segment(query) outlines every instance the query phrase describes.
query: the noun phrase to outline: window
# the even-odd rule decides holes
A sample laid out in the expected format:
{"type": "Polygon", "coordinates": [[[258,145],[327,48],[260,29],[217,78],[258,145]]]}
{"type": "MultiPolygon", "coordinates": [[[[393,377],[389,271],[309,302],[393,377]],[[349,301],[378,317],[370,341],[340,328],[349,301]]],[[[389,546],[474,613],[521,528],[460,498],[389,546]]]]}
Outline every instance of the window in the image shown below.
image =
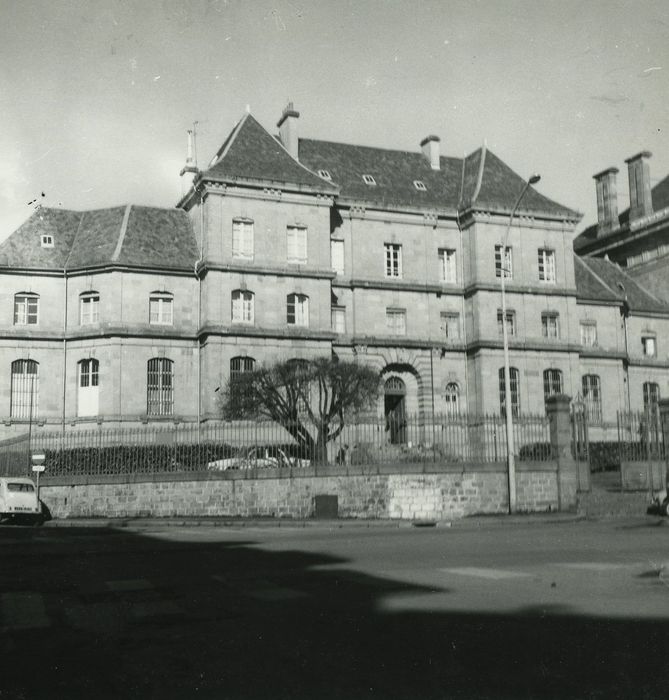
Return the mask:
{"type": "Polygon", "coordinates": [[[344,274],[345,267],[344,254],[344,240],[331,239],[331,268],[339,275],[344,274]]]}
{"type": "Polygon", "coordinates": [[[447,384],[445,388],[444,399],[446,407],[446,411],[447,415],[459,415],[459,388],[457,384],[453,382],[447,384]]]}
{"type": "Polygon", "coordinates": [[[585,404],[586,412],[589,421],[593,423],[601,423],[602,417],[601,385],[599,376],[590,374],[582,376],[582,393],[585,404]]]}
{"type": "Polygon", "coordinates": [[[299,412],[304,412],[311,403],[311,384],[309,378],[309,366],[307,361],[303,359],[290,359],[288,364],[294,373],[295,381],[293,384],[297,394],[296,399],[296,407],[299,412]]]}
{"type": "Polygon", "coordinates": [[[376,184],[375,178],[372,175],[368,174],[364,174],[363,173],[362,178],[366,185],[375,186],[376,184]]]}
{"type": "Polygon", "coordinates": [[[542,325],[542,336],[546,338],[560,338],[559,325],[559,314],[551,312],[549,313],[542,313],[541,319],[542,325]]]}
{"type": "Polygon", "coordinates": [[[287,323],[290,325],[308,327],[309,323],[309,299],[307,295],[292,293],[287,296],[287,323]]]}
{"type": "Polygon", "coordinates": [[[656,340],[655,336],[642,336],[642,344],[643,354],[649,357],[653,357],[657,356],[657,351],[656,340]]]}
{"type": "Polygon", "coordinates": [[[451,340],[457,340],[460,336],[459,329],[460,331],[459,314],[448,312],[442,312],[440,316],[440,328],[442,337],[451,340]]]}
{"type": "MultiPolygon", "coordinates": [[[[516,330],[515,317],[516,319],[515,311],[506,309],[506,327],[508,336],[516,336],[516,330]]],[[[503,323],[503,313],[501,309],[497,309],[497,319],[498,335],[503,336],[504,330],[502,323],[503,323]]]]}
{"type": "Polygon", "coordinates": [[[385,258],[385,277],[402,278],[402,246],[398,244],[384,244],[385,258]]]}
{"type": "MultiPolygon", "coordinates": [[[[520,412],[519,391],[519,373],[518,368],[510,367],[509,371],[512,417],[518,417],[520,412]]],[[[504,368],[500,368],[498,373],[499,383],[500,407],[501,416],[506,416],[505,398],[506,394],[505,389],[505,373],[504,368]]]]}
{"type": "Polygon", "coordinates": [[[332,180],[331,175],[329,171],[328,170],[320,169],[322,170],[318,170],[318,175],[322,178],[328,180],[332,180]]]}
{"type": "Polygon", "coordinates": [[[234,219],[232,231],[232,254],[233,258],[249,259],[252,260],[254,255],[254,222],[249,219],[234,219]]]}
{"type": "Polygon", "coordinates": [[[20,293],[14,296],[14,325],[36,325],[38,322],[38,316],[39,296],[31,293],[20,293]]]}
{"type": "Polygon", "coordinates": [[[171,416],[173,412],[173,362],[166,358],[153,358],[148,361],[147,382],[147,414],[150,416],[171,416]]]}
{"type": "Polygon", "coordinates": [[[456,251],[452,249],[439,249],[438,253],[439,255],[440,275],[441,281],[448,283],[454,283],[457,281],[456,276],[456,251]]]}
{"type": "Polygon", "coordinates": [[[538,263],[539,281],[553,283],[556,281],[555,265],[555,253],[553,250],[545,249],[538,249],[538,263]]]}
{"type": "Polygon", "coordinates": [[[94,358],[81,360],[78,364],[78,381],[77,414],[80,417],[98,415],[99,409],[99,361],[94,358]]]}
{"type": "Polygon", "coordinates": [[[255,368],[255,361],[252,357],[242,356],[237,356],[230,359],[230,375],[231,379],[245,373],[252,372],[255,368]]]}
{"type": "Polygon", "coordinates": [[[563,389],[562,372],[558,369],[548,369],[543,372],[544,401],[550,396],[563,393],[563,389]]]}
{"type": "Polygon", "coordinates": [[[287,226],[287,262],[292,263],[303,264],[307,263],[307,228],[302,226],[287,226]]]}
{"type": "Polygon", "coordinates": [[[153,292],[150,297],[150,324],[161,325],[172,325],[173,321],[173,298],[171,294],[158,292],[153,292]]]}
{"type": "Polygon", "coordinates": [[[98,323],[99,319],[99,304],[100,298],[99,293],[91,291],[80,295],[80,325],[86,325],[98,323]]]}
{"type": "Polygon", "coordinates": [[[422,181],[418,180],[414,180],[413,183],[416,190],[421,191],[426,191],[427,189],[425,185],[422,181]]]}
{"type": "Polygon", "coordinates": [[[54,240],[52,235],[48,234],[42,234],[41,237],[41,247],[48,248],[53,248],[54,246],[54,240]]]}
{"type": "Polygon", "coordinates": [[[12,362],[11,367],[11,399],[10,412],[11,418],[21,420],[33,420],[38,416],[39,398],[39,365],[35,360],[20,359],[12,362]]]}
{"type": "Polygon", "coordinates": [[[597,327],[596,322],[591,322],[581,322],[580,326],[581,344],[586,347],[596,347],[598,343],[597,338],[597,327]]]}
{"type": "Polygon", "coordinates": [[[346,334],[346,320],[345,307],[337,306],[333,306],[331,309],[331,323],[333,331],[338,334],[346,334]]]}
{"type": "Polygon", "coordinates": [[[232,307],[232,323],[241,323],[254,324],[254,295],[252,292],[243,290],[234,290],[231,295],[232,307]]]}
{"type": "Polygon", "coordinates": [[[403,309],[386,309],[386,323],[387,329],[390,335],[402,336],[406,335],[406,311],[403,309]]]}
{"type": "Polygon", "coordinates": [[[502,268],[505,272],[504,279],[509,279],[513,278],[513,271],[512,248],[507,246],[505,249],[504,262],[502,262],[502,250],[503,246],[499,245],[495,245],[495,276],[499,279],[502,275],[502,268]]]}
{"type": "Polygon", "coordinates": [[[657,410],[660,397],[660,391],[658,383],[648,382],[643,383],[643,403],[645,412],[657,410]]]}

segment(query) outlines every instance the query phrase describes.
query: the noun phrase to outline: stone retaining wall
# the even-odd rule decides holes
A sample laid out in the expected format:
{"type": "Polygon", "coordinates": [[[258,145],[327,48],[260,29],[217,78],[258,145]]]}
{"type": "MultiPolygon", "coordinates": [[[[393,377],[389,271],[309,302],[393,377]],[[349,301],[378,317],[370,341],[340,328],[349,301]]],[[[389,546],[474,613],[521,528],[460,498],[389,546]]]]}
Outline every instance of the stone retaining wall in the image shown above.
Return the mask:
{"type": "MultiPolygon", "coordinates": [[[[349,518],[421,520],[452,519],[474,514],[501,513],[508,511],[507,475],[497,466],[486,465],[479,470],[412,473],[406,466],[400,473],[359,473],[318,475],[302,472],[280,478],[267,471],[250,477],[242,472],[147,475],[44,479],[40,496],[55,518],[93,517],[155,517],[200,516],[307,518],[314,516],[314,496],[324,494],[338,496],[339,517],[349,518]]],[[[558,491],[555,464],[549,463],[518,469],[516,476],[518,512],[538,512],[558,509],[558,491]]]]}

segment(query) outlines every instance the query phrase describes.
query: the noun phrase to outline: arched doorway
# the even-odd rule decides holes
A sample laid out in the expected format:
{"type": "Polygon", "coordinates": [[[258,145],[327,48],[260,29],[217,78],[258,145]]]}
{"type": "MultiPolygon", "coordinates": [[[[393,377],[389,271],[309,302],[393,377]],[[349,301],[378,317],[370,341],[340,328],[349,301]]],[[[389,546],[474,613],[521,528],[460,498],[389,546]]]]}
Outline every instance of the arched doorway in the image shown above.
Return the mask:
{"type": "Polygon", "coordinates": [[[399,377],[393,376],[386,380],[384,386],[384,411],[386,427],[390,434],[390,440],[391,444],[406,444],[407,429],[406,406],[406,387],[404,382],[399,377]]]}

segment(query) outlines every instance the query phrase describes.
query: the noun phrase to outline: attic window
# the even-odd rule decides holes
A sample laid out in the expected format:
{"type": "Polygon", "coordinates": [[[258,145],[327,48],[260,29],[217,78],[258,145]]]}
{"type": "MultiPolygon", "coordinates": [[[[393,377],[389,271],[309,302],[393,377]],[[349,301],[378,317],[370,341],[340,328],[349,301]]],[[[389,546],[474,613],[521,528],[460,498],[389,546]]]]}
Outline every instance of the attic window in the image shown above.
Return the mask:
{"type": "Polygon", "coordinates": [[[322,178],[328,180],[332,180],[331,175],[329,171],[327,170],[318,170],[318,175],[322,178]]]}
{"type": "Polygon", "coordinates": [[[41,247],[48,248],[53,248],[54,246],[54,240],[52,235],[48,234],[42,234],[41,237],[41,247]]]}
{"type": "Polygon", "coordinates": [[[422,181],[418,180],[414,180],[413,183],[416,190],[422,191],[426,191],[427,189],[425,185],[422,181]]]}
{"type": "Polygon", "coordinates": [[[373,186],[377,184],[373,176],[368,174],[364,174],[363,173],[362,178],[365,183],[365,184],[373,186]]]}

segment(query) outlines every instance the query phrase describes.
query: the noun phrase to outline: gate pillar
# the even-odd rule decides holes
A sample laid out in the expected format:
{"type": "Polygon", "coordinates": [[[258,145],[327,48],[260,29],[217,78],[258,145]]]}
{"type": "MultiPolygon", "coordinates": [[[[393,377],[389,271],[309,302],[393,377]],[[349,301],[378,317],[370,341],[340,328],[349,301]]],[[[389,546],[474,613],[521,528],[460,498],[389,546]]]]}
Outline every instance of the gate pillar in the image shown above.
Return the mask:
{"type": "Polygon", "coordinates": [[[546,411],[549,419],[550,437],[552,452],[557,463],[558,510],[563,511],[573,509],[577,504],[578,476],[578,465],[572,454],[571,444],[572,444],[570,409],[571,398],[563,394],[551,395],[546,400],[546,411]]]}
{"type": "Polygon", "coordinates": [[[658,407],[660,415],[660,420],[663,440],[660,446],[664,450],[659,453],[664,456],[665,466],[664,485],[665,489],[669,486],[669,465],[668,461],[669,455],[669,451],[667,448],[669,445],[669,399],[660,399],[658,402],[658,407]]]}

